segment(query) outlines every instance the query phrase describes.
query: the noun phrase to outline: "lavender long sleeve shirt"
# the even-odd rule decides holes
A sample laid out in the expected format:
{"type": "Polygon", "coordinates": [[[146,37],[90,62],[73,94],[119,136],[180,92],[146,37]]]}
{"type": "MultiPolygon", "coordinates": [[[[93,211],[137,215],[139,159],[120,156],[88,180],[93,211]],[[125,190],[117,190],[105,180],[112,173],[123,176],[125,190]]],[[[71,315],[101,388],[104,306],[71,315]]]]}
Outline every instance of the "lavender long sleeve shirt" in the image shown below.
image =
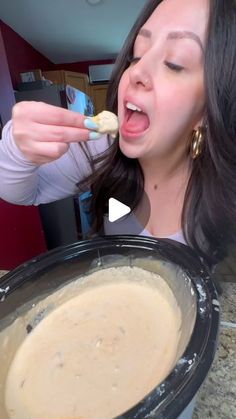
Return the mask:
{"type": "MultiPolygon", "coordinates": [[[[0,198],[9,202],[22,205],[37,205],[51,202],[71,196],[79,192],[76,184],[86,176],[91,173],[91,167],[83,152],[77,143],[71,143],[67,152],[60,158],[52,162],[45,164],[39,166],[31,162],[24,156],[15,143],[12,133],[12,124],[10,120],[3,129],[2,136],[0,143],[0,198]]],[[[104,215],[104,230],[106,235],[115,234],[136,234],[138,221],[135,216],[132,214],[113,223],[108,221],[108,217],[104,215]]],[[[106,150],[108,143],[107,137],[103,136],[101,139],[87,142],[91,155],[94,156],[106,150]]],[[[185,240],[181,231],[167,237],[185,244],[185,240]]],[[[151,234],[144,228],[139,235],[151,236],[151,234]]]]}

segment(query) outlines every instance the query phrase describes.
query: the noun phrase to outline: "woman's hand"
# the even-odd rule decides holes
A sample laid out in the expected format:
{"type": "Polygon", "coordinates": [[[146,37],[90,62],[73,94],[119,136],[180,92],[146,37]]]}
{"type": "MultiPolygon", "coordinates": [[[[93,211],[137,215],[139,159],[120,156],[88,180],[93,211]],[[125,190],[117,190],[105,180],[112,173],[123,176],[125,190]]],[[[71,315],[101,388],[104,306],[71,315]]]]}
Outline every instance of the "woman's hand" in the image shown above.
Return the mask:
{"type": "MultiPolygon", "coordinates": [[[[68,149],[70,143],[84,141],[91,139],[99,138],[100,134],[88,130],[84,124],[85,116],[76,112],[65,109],[40,102],[25,101],[17,103],[13,108],[12,120],[13,122],[13,136],[16,144],[23,154],[33,163],[40,164],[46,163],[57,159],[63,155],[68,149]]],[[[89,128],[92,129],[93,122],[89,119],[89,128]]],[[[94,129],[97,127],[94,123],[94,129]]]]}

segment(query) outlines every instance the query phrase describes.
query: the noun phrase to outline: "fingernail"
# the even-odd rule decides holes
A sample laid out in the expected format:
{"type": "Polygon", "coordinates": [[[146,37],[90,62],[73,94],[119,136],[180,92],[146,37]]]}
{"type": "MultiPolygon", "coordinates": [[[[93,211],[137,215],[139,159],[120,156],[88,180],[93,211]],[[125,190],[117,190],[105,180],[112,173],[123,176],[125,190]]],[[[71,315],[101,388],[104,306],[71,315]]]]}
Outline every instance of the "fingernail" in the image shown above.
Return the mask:
{"type": "Polygon", "coordinates": [[[97,129],[98,127],[98,126],[92,119],[88,118],[87,117],[84,121],[84,126],[88,129],[97,129]]]}
{"type": "Polygon", "coordinates": [[[101,138],[102,134],[97,132],[91,131],[89,134],[89,140],[94,140],[100,138],[101,138]]]}

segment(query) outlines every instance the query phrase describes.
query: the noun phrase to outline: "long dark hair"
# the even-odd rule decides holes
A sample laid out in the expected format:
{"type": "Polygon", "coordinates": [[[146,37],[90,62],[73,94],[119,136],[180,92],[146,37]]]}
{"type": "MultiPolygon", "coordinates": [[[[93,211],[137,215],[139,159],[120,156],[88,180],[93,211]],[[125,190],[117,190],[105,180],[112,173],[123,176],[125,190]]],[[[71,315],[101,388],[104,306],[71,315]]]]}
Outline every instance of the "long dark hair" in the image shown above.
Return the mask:
{"type": "MultiPolygon", "coordinates": [[[[236,43],[236,3],[232,0],[210,0],[210,11],[205,58],[205,78],[206,110],[205,118],[207,129],[205,134],[203,151],[200,157],[193,161],[191,175],[187,188],[182,213],[182,227],[187,243],[198,251],[210,264],[215,263],[224,256],[227,245],[235,241],[236,233],[236,43]]],[[[119,149],[118,141],[114,141],[104,153],[93,161],[93,172],[91,176],[84,180],[83,184],[90,184],[93,197],[90,210],[94,213],[94,227],[96,231],[100,230],[103,224],[103,216],[107,211],[108,198],[112,196],[122,200],[125,195],[127,203],[133,210],[138,204],[143,194],[144,186],[144,176],[138,160],[127,158],[119,149]],[[135,182],[126,182],[134,178],[135,182]]],[[[129,65],[129,58],[132,54],[134,41],[140,29],[162,0],[150,0],[145,6],[133,27],[117,60],[109,85],[107,97],[107,109],[117,114],[117,97],[119,81],[124,71],[129,65]]]]}

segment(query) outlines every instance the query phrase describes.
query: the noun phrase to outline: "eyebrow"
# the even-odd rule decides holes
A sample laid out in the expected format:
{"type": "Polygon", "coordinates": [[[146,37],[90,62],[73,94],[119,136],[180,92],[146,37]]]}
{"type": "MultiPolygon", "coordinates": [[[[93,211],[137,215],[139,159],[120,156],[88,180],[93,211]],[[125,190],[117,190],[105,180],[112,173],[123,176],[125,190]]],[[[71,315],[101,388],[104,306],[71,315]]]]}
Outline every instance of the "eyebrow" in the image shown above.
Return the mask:
{"type": "MultiPolygon", "coordinates": [[[[191,39],[195,41],[200,47],[203,53],[204,51],[203,45],[198,35],[193,32],[189,31],[174,31],[167,34],[167,40],[178,39],[191,39]]],[[[151,38],[152,34],[148,29],[142,28],[141,28],[138,34],[147,38],[151,38]]]]}
{"type": "Polygon", "coordinates": [[[202,43],[198,35],[192,32],[188,31],[173,31],[175,32],[170,32],[167,37],[167,39],[191,39],[195,41],[200,47],[203,53],[204,49],[202,43]]]}

